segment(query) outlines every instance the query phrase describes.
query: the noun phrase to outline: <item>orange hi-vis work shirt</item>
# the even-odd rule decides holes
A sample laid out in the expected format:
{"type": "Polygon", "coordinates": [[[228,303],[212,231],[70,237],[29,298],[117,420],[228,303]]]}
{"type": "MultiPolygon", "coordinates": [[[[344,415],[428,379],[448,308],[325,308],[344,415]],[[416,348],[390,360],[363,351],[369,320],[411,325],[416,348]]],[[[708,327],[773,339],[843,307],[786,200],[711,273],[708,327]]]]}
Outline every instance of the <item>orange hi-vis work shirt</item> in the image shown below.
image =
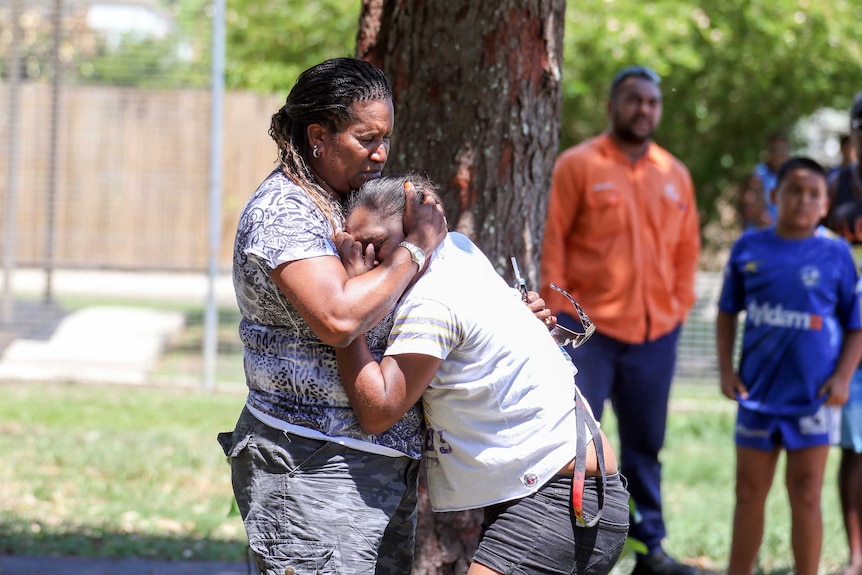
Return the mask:
{"type": "Polygon", "coordinates": [[[625,343],[641,343],[654,340],[670,332],[684,320],[695,301],[694,280],[700,248],[699,224],[693,185],[688,169],[671,154],[654,143],[634,162],[621,151],[608,134],[603,134],[561,153],[555,164],[542,251],[540,293],[550,310],[576,315],[570,303],[560,294],[549,287],[551,281],[575,296],[600,333],[625,343]]]}

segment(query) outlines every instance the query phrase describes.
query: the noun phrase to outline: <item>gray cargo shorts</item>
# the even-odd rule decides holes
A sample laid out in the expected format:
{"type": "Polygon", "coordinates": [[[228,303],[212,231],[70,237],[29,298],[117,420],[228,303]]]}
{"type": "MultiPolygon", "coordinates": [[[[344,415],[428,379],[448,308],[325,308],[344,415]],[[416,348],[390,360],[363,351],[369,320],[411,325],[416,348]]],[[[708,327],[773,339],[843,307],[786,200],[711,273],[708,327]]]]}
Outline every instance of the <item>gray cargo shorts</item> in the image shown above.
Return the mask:
{"type": "Polygon", "coordinates": [[[411,572],[415,537],[419,461],[404,457],[389,457],[348,448],[337,443],[306,438],[273,428],[260,421],[244,408],[233,432],[220,433],[218,440],[230,460],[234,494],[242,516],[255,562],[261,575],[282,575],[286,573],[402,575],[411,572]]]}
{"type": "Polygon", "coordinates": [[[549,575],[553,574],[606,575],[621,555],[627,536],[629,524],[628,493],[621,475],[617,473],[607,476],[603,486],[599,477],[587,477],[584,490],[584,512],[587,517],[595,516],[603,498],[603,512],[597,525],[588,529],[576,523],[571,504],[572,476],[557,475],[536,492],[526,497],[484,508],[485,518],[480,543],[473,560],[506,575],[549,575]]]}

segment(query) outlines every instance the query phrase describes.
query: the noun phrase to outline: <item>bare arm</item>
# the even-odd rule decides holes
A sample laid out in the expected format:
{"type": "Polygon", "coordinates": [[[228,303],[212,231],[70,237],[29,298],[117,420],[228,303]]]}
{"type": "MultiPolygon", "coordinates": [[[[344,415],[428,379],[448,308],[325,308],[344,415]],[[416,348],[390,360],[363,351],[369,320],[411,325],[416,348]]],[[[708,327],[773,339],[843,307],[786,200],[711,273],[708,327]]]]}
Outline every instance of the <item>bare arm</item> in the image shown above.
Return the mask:
{"type": "Polygon", "coordinates": [[[848,398],[850,381],[862,357],[862,330],[846,332],[842,347],[835,370],[820,389],[818,396],[827,395],[826,405],[839,406],[845,404],[848,398]]]}
{"type": "Polygon", "coordinates": [[[721,392],[728,398],[735,400],[738,393],[743,398],[747,397],[747,389],[739,378],[733,367],[733,350],[736,338],[737,324],[737,316],[725,312],[719,311],[716,318],[716,343],[720,375],[721,392]]]}
{"type": "MultiPolygon", "coordinates": [[[[337,347],[346,345],[378,323],[394,306],[401,294],[418,271],[406,249],[399,249],[381,265],[361,275],[349,275],[338,257],[326,256],[286,262],[271,272],[270,277],[295,307],[303,318],[324,343],[337,347]]],[[[407,204],[403,224],[408,232],[405,239],[429,253],[439,245],[446,233],[446,221],[441,210],[429,196],[423,204],[417,204],[415,190],[411,188],[407,192],[407,204]]]]}
{"type": "Polygon", "coordinates": [[[353,410],[364,432],[372,434],[380,433],[388,429],[410,409],[421,397],[442,362],[439,358],[418,354],[406,354],[384,357],[380,364],[374,360],[364,338],[357,338],[349,346],[336,349],[341,380],[353,410]]]}

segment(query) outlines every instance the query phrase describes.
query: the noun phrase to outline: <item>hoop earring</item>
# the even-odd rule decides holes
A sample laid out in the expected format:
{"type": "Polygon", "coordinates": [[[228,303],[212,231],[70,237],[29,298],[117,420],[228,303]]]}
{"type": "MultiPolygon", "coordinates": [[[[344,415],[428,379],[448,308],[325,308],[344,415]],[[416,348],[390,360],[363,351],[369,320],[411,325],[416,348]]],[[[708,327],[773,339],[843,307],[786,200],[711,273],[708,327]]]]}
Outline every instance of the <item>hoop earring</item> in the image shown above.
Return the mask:
{"type": "Polygon", "coordinates": [[[316,144],[313,148],[312,153],[313,157],[316,158],[320,158],[319,146],[317,145],[316,144]]]}

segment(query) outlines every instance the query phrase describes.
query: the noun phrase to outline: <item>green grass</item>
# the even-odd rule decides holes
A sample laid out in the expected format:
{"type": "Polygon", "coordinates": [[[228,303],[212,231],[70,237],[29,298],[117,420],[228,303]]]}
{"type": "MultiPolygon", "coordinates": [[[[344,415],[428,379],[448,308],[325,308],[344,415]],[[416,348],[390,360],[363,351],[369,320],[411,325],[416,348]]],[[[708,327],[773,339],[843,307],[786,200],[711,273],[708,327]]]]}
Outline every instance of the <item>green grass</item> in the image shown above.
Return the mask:
{"type": "Polygon", "coordinates": [[[156,388],[74,385],[0,384],[0,453],[4,454],[0,474],[0,553],[129,557],[241,559],[246,539],[239,518],[229,516],[232,499],[228,466],[215,437],[218,432],[231,429],[245,398],[239,394],[212,394],[156,388]]]}
{"type": "MultiPolygon", "coordinates": [[[[203,309],[184,309],[185,327],[179,339],[168,346],[152,376],[153,383],[170,383],[184,382],[200,385],[203,371],[203,352],[204,326],[203,309]]],[[[242,355],[242,346],[238,333],[240,314],[236,309],[220,309],[219,314],[219,322],[217,333],[216,384],[227,389],[245,389],[242,355]]]]}
{"type": "MultiPolygon", "coordinates": [[[[730,545],[734,500],[735,453],[733,434],[736,404],[720,396],[717,382],[707,385],[678,382],[673,389],[665,448],[662,453],[663,471],[663,500],[668,537],[664,547],[671,555],[711,571],[725,571],[730,545]]],[[[765,534],[758,558],[758,573],[783,574],[793,572],[793,561],[790,540],[790,513],[784,481],[784,457],[782,456],[767,503],[765,534]]],[[[849,557],[841,517],[836,478],[840,453],[835,447],[829,456],[822,498],[824,529],[823,550],[820,565],[820,573],[840,573],[849,557]]],[[[618,445],[616,438],[616,423],[611,409],[605,409],[603,427],[614,445],[618,445]]]]}
{"type": "MultiPolygon", "coordinates": [[[[239,518],[228,515],[232,501],[228,467],[215,438],[217,432],[231,429],[245,397],[239,393],[205,393],[199,390],[152,387],[28,384],[0,384],[0,553],[203,559],[242,559],[246,539],[239,518]]],[[[667,445],[663,453],[666,520],[669,536],[665,547],[671,554],[709,569],[723,571],[729,547],[734,485],[734,451],[732,437],[734,404],[720,397],[716,385],[677,385],[672,396],[667,445]]],[[[766,533],[759,560],[760,573],[783,574],[792,571],[792,555],[789,540],[789,514],[782,472],[779,468],[768,504],[766,533]]],[[[825,530],[821,573],[839,573],[847,555],[835,483],[839,452],[831,453],[823,499],[825,530]]],[[[603,424],[614,443],[616,424],[608,409],[603,424]]]]}

